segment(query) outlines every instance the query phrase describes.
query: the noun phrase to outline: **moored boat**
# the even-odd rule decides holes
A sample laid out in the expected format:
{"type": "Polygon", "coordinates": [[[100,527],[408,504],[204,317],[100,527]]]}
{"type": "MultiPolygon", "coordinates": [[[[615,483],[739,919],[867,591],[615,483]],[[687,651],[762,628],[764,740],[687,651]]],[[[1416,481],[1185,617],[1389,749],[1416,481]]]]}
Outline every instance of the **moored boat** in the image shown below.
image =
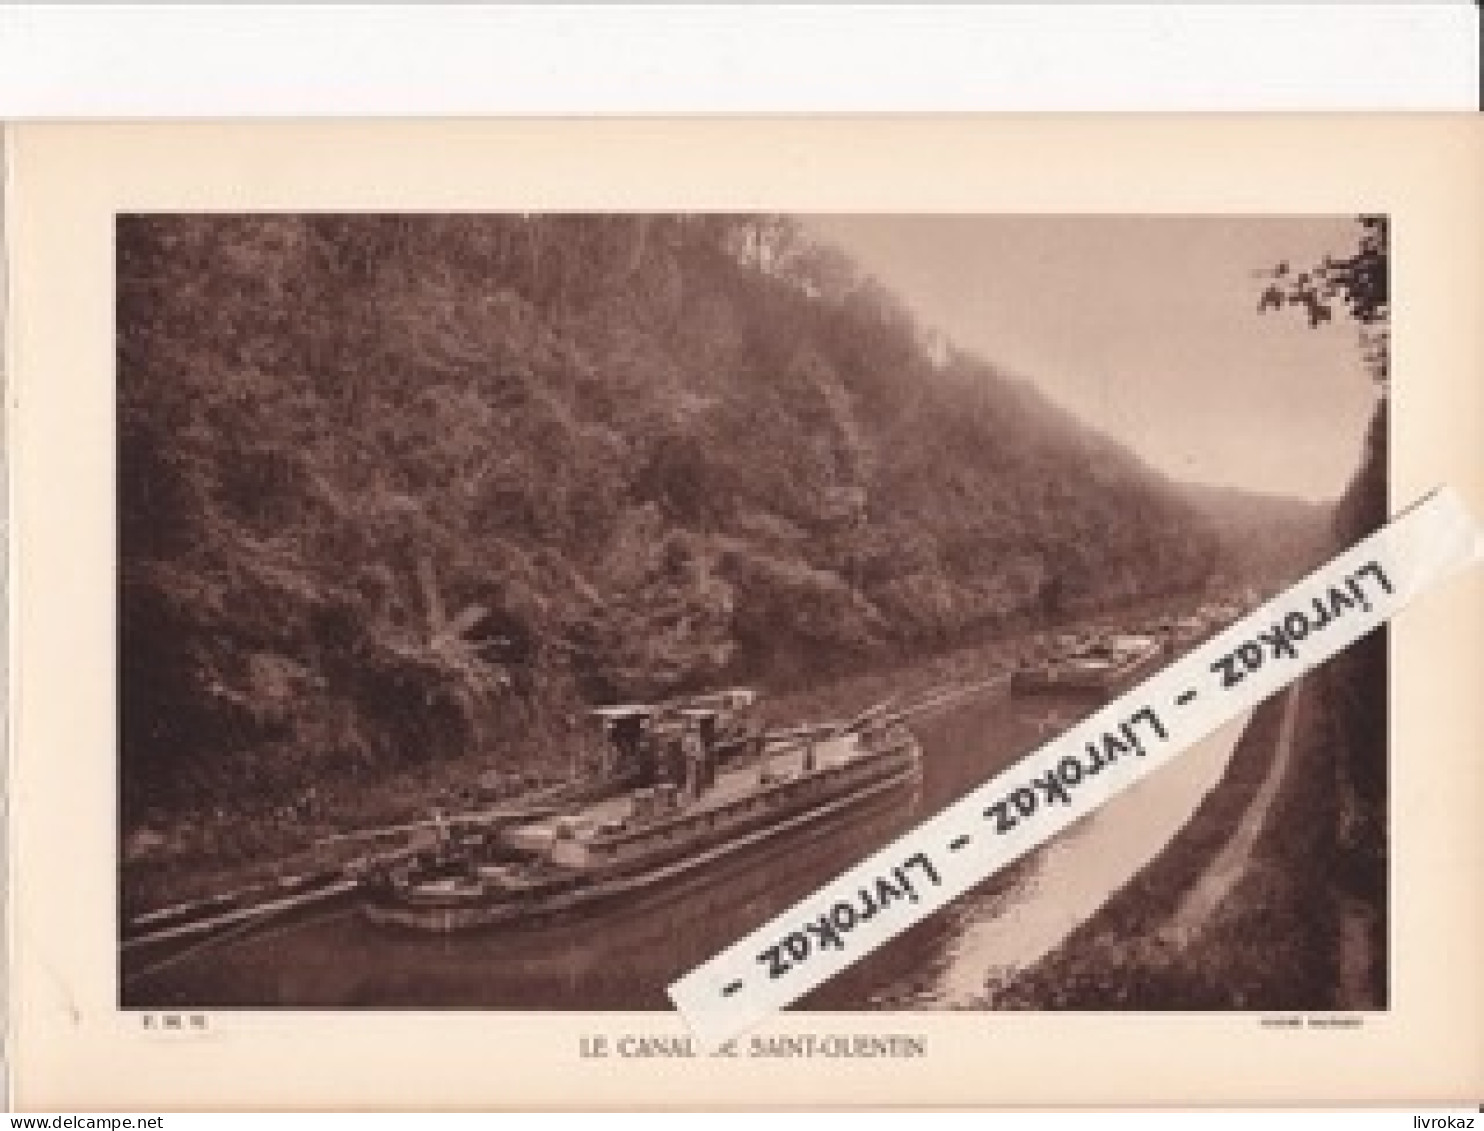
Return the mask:
{"type": "Polygon", "coordinates": [[[698,706],[660,719],[652,707],[609,708],[602,716],[621,758],[636,764],[642,785],[538,820],[497,828],[448,826],[435,848],[375,872],[364,880],[364,914],[374,923],[420,931],[447,932],[479,927],[527,925],[584,912],[607,900],[656,888],[765,843],[776,844],[882,805],[920,783],[921,747],[898,719],[867,715],[843,727],[820,728],[766,744],[760,753],[726,759],[702,735],[715,732],[698,706]]]}
{"type": "Polygon", "coordinates": [[[1011,675],[1011,691],[1015,694],[1065,693],[1106,697],[1125,689],[1158,666],[1165,655],[1165,648],[1157,637],[1145,635],[1122,635],[1110,634],[1079,642],[1045,659],[1021,664],[1011,675]]]}

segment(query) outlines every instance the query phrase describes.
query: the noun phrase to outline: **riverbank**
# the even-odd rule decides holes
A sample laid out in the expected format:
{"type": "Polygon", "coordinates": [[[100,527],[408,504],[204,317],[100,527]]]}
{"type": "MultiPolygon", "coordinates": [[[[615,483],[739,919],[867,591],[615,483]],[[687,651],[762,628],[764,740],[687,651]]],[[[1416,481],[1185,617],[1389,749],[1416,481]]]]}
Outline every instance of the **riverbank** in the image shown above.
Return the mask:
{"type": "Polygon", "coordinates": [[[1333,729],[1317,675],[1259,706],[1226,771],[1170,846],[1052,952],[993,997],[992,1006],[1005,1009],[1290,1011],[1364,1007],[1346,988],[1342,921],[1343,896],[1334,883],[1338,824],[1333,729]]]}

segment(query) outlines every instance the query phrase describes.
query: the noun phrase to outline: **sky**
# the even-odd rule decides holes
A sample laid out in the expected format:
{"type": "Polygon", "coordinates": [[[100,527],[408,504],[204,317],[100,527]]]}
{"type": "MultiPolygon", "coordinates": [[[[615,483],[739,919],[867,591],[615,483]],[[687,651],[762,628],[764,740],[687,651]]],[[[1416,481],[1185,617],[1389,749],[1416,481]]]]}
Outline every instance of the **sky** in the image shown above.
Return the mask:
{"type": "Polygon", "coordinates": [[[1050,399],[1136,451],[1145,461],[1175,478],[1318,500],[1338,497],[1353,472],[1377,393],[1361,362],[1356,325],[1342,312],[1316,330],[1297,308],[1259,316],[1256,305],[1264,283],[1255,273],[1286,259],[1297,267],[1355,248],[1356,225],[1350,217],[1224,217],[814,216],[803,221],[815,235],[836,245],[905,301],[923,325],[941,330],[954,344],[1039,387],[1050,399]]]}

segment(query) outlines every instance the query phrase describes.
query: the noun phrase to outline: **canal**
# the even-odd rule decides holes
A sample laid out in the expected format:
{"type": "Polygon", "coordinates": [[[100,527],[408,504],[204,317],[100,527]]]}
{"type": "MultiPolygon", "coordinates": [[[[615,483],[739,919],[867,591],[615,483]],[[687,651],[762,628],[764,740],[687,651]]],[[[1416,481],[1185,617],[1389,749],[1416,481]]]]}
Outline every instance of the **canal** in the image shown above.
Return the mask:
{"type": "MultiPolygon", "coordinates": [[[[123,1004],[156,1008],[371,1008],[575,1010],[669,1010],[664,986],[922,819],[941,809],[1071,723],[1082,713],[1076,705],[1011,697],[1001,683],[913,719],[925,753],[921,792],[813,839],[794,839],[582,921],[555,927],[436,936],[401,934],[364,923],[355,907],[341,907],[185,952],[165,963],[125,972],[123,1004]]],[[[969,1008],[993,1003],[987,987],[1043,954],[1095,910],[1168,842],[1222,773],[1245,723],[1243,718],[1226,727],[941,913],[908,931],[806,997],[800,1009],[969,1008]]]]}

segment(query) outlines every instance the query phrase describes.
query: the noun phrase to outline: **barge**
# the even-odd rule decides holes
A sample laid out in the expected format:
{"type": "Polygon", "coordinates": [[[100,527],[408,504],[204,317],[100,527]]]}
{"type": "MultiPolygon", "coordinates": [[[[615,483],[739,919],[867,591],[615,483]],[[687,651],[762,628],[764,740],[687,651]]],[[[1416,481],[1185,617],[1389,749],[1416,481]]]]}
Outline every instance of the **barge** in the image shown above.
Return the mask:
{"type": "Polygon", "coordinates": [[[1166,647],[1157,637],[1143,635],[1108,635],[1074,643],[1046,659],[1021,664],[1012,674],[1010,687],[1013,694],[1071,694],[1110,697],[1125,689],[1156,668],[1166,656],[1166,647]]]}
{"type": "Polygon", "coordinates": [[[544,921],[616,896],[653,888],[727,858],[745,861],[747,849],[768,844],[788,849],[872,816],[911,806],[921,779],[919,747],[898,716],[887,717],[884,703],[846,723],[829,723],[765,732],[749,710],[756,696],[748,688],[649,704],[595,708],[605,741],[587,749],[583,773],[566,782],[509,793],[504,788],[473,790],[487,804],[459,812],[440,810],[410,823],[334,834],[317,840],[301,870],[228,892],[121,917],[120,952],[155,955],[181,946],[230,937],[311,909],[346,901],[375,923],[436,933],[486,925],[544,921]]]}
{"type": "Polygon", "coordinates": [[[866,715],[845,726],[819,728],[766,744],[750,757],[725,757],[702,736],[715,733],[705,708],[693,708],[657,721],[653,707],[618,707],[600,711],[620,758],[634,764],[641,784],[632,789],[532,821],[496,828],[447,826],[433,849],[371,872],[362,879],[363,913],[369,921],[390,928],[439,933],[486,927],[535,925],[585,912],[606,901],[650,891],[766,844],[782,845],[887,806],[908,804],[921,780],[921,746],[898,718],[866,715]]]}

